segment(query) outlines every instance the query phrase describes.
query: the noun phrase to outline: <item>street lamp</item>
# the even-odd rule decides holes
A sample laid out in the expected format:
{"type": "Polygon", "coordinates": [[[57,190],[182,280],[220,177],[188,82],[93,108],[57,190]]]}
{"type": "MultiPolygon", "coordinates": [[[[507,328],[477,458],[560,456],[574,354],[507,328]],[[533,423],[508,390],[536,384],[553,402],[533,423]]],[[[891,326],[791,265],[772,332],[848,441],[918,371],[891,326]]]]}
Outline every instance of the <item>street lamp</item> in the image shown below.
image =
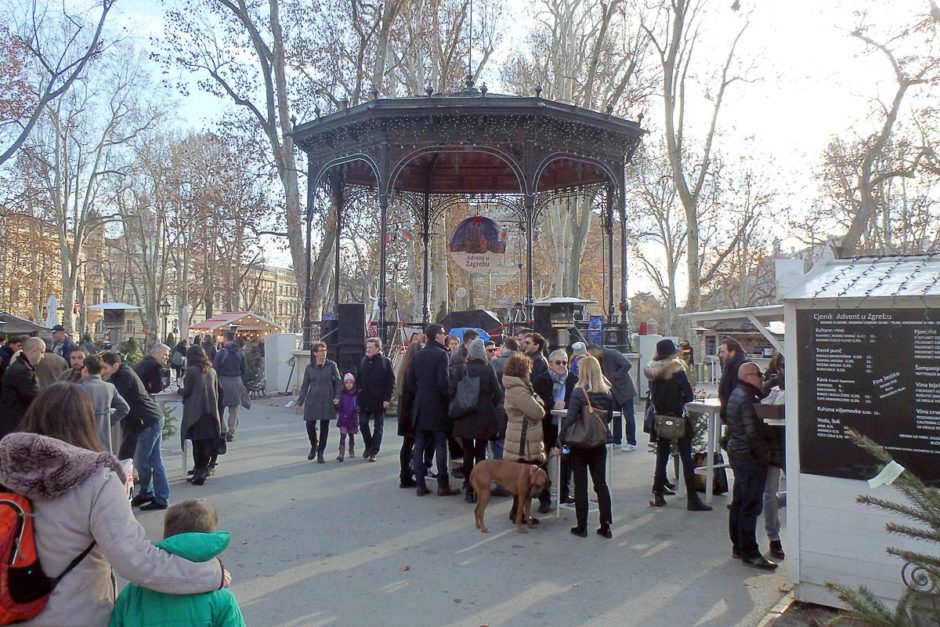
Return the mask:
{"type": "Polygon", "coordinates": [[[163,326],[164,332],[162,341],[165,341],[167,337],[167,326],[168,318],[171,306],[170,302],[165,298],[164,302],[160,306],[161,311],[163,318],[163,326]]]}

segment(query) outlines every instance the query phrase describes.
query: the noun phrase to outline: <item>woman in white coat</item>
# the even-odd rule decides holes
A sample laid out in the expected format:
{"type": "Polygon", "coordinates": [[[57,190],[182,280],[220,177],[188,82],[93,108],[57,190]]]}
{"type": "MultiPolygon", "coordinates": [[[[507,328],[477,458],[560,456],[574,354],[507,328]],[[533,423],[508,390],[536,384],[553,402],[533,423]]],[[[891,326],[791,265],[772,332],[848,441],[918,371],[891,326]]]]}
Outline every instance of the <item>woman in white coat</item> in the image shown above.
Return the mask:
{"type": "Polygon", "coordinates": [[[57,577],[78,556],[90,546],[91,550],[56,586],[42,612],[24,625],[62,625],[105,626],[109,621],[115,598],[112,568],[131,582],[156,591],[171,594],[191,594],[213,591],[229,584],[230,576],[218,559],[198,563],[176,556],[156,547],[147,539],[143,528],[134,517],[125,489],[125,476],[117,459],[103,448],[97,437],[91,398],[79,385],[68,383],[56,383],[40,393],[29,407],[20,425],[21,432],[13,433],[0,440],[0,483],[9,490],[27,497],[32,501],[37,554],[44,571],[49,577],[57,577]]]}

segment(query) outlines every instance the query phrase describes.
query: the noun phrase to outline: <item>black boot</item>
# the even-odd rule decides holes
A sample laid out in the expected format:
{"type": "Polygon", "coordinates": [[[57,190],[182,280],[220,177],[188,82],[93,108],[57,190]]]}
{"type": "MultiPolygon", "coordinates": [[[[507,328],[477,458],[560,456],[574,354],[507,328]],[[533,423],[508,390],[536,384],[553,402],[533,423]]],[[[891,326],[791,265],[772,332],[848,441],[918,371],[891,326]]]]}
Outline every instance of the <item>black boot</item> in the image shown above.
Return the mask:
{"type": "Polygon", "coordinates": [[[208,472],[208,468],[203,468],[195,470],[192,480],[192,485],[204,485],[207,477],[208,472]]]}
{"type": "Polygon", "coordinates": [[[315,458],[317,450],[316,444],[315,444],[311,446],[311,447],[307,457],[307,460],[312,460],[315,458]]]}
{"type": "Polygon", "coordinates": [[[654,494],[654,498],[648,503],[652,507],[663,507],[667,504],[664,497],[663,494],[654,494]]]}
{"type": "Polygon", "coordinates": [[[713,508],[701,501],[697,493],[692,493],[688,496],[687,503],[687,509],[690,511],[712,511],[713,508]]]}

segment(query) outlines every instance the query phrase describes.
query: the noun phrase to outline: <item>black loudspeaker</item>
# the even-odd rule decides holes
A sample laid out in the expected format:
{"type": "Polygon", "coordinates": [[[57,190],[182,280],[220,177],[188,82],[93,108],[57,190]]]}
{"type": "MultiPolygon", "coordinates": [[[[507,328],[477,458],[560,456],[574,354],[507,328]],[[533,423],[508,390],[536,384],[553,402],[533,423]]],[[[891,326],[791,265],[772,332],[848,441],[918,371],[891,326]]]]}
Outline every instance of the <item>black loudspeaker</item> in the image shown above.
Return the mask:
{"type": "Polygon", "coordinates": [[[358,380],[358,369],[364,354],[364,348],[362,344],[356,345],[349,345],[341,344],[335,348],[330,348],[331,353],[334,349],[337,352],[335,358],[331,357],[335,360],[340,371],[341,376],[348,372],[352,373],[358,380]]]}
{"type": "Polygon", "coordinates": [[[328,319],[326,320],[322,320],[320,324],[320,339],[328,343],[328,348],[338,342],[337,327],[337,321],[334,319],[328,319]]]}
{"type": "Polygon", "coordinates": [[[331,343],[345,345],[363,345],[365,340],[365,309],[363,304],[359,303],[353,303],[351,304],[339,304],[337,307],[337,315],[338,331],[335,337],[331,343]]]}

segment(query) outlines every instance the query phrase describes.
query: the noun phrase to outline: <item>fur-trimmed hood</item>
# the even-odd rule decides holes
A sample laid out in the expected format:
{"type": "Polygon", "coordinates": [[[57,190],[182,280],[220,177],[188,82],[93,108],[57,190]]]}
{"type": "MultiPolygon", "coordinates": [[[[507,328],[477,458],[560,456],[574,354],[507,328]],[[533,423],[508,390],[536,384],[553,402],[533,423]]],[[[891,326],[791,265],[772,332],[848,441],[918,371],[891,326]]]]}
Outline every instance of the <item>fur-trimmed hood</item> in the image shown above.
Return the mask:
{"type": "Polygon", "coordinates": [[[121,464],[114,456],[107,452],[98,452],[80,448],[54,438],[31,433],[17,432],[5,436],[0,442],[0,484],[17,493],[32,499],[46,500],[54,499],[75,487],[103,468],[113,470],[123,482],[125,477],[121,464]]]}
{"type": "Polygon", "coordinates": [[[686,365],[680,358],[673,358],[662,360],[653,360],[647,363],[644,369],[645,376],[650,380],[667,380],[672,378],[676,373],[686,371],[686,365]]]}

